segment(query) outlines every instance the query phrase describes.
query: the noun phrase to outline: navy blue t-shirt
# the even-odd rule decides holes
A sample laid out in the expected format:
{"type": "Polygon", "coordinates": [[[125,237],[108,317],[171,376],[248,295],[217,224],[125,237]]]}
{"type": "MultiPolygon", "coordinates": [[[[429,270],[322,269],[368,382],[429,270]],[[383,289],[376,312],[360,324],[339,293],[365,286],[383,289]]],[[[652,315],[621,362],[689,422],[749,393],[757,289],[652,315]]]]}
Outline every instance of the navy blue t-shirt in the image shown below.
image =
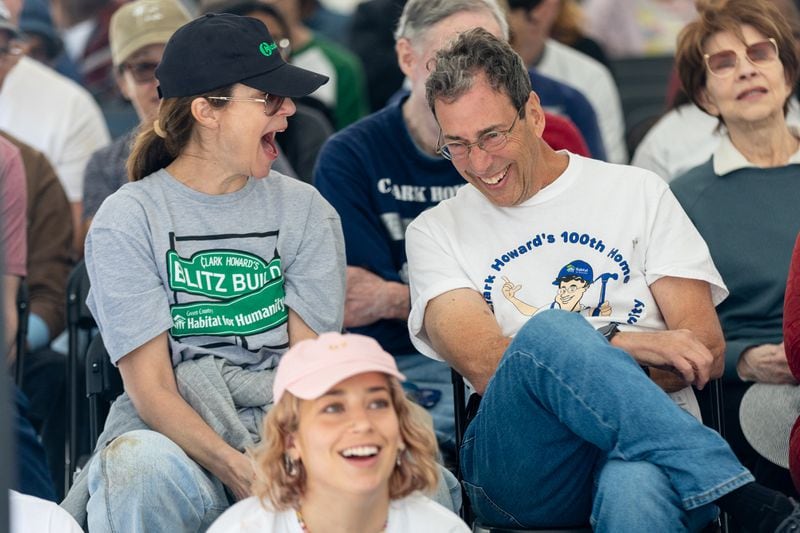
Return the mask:
{"type": "MultiPolygon", "coordinates": [[[[440,157],[426,154],[419,150],[412,139],[403,120],[401,108],[407,97],[407,93],[400,98],[396,98],[383,109],[358,121],[331,137],[321,150],[314,175],[314,184],[340,215],[344,233],[348,266],[362,267],[389,281],[408,283],[405,247],[405,229],[412,220],[423,211],[452,196],[465,182],[450,162],[440,157]]],[[[369,326],[351,329],[351,331],[375,338],[386,350],[395,355],[416,353],[409,339],[406,322],[399,320],[381,320],[369,326]]]]}

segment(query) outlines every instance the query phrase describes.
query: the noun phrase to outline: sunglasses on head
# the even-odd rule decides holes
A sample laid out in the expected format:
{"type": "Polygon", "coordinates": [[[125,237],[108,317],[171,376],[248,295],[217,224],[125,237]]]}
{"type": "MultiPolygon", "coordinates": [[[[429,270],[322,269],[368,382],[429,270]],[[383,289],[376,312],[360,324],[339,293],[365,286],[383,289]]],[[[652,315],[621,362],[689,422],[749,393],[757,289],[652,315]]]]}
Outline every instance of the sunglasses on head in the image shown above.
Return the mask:
{"type": "MultiPolygon", "coordinates": [[[[712,54],[704,54],[704,59],[709,72],[713,75],[719,77],[726,77],[731,75],[737,67],[739,62],[739,56],[734,50],[725,50],[712,54]]],[[[773,37],[768,39],[748,45],[745,50],[745,56],[748,61],[755,66],[759,67],[764,66],[778,59],[778,48],[776,40],[773,37]]]]}

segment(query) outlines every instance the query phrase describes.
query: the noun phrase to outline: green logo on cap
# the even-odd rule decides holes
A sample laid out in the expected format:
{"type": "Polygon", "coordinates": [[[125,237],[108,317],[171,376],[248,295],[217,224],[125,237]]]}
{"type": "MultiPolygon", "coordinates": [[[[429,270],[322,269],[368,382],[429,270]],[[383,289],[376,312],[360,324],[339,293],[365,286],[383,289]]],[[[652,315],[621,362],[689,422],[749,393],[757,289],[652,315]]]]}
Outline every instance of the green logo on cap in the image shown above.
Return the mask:
{"type": "Polygon", "coordinates": [[[277,50],[277,44],[273,43],[262,42],[259,47],[259,50],[263,55],[268,57],[272,55],[273,51],[277,50]]]}

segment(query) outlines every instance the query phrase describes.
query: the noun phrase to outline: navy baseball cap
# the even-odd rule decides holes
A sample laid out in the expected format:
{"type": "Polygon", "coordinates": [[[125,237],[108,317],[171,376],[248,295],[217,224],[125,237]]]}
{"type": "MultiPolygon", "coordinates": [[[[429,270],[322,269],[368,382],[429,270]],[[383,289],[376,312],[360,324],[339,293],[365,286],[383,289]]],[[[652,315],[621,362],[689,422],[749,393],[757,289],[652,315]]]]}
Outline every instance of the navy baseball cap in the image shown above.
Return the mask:
{"type": "Polygon", "coordinates": [[[193,96],[238,83],[278,96],[295,98],[308,95],[328,81],[329,77],[291,65],[284,61],[276,44],[263,23],[257,19],[230,14],[217,14],[211,13],[198,18],[180,27],[168,41],[161,61],[155,73],[159,83],[159,94],[161,98],[193,96]]]}

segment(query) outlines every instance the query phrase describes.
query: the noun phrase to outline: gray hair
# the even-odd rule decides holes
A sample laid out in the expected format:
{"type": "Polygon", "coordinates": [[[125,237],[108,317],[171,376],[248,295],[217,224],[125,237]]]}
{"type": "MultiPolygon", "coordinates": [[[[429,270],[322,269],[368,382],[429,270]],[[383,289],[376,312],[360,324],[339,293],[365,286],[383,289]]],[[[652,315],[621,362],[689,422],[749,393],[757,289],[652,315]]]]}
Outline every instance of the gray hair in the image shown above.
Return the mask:
{"type": "Polygon", "coordinates": [[[468,91],[479,74],[483,73],[492,89],[507,94],[516,109],[522,109],[519,117],[524,118],[525,114],[523,106],[529,97],[532,90],[529,74],[522,59],[507,42],[498,39],[484,29],[476,28],[462,33],[446,47],[437,52],[432,62],[431,72],[426,82],[426,97],[431,110],[435,116],[434,103],[438,98],[450,103],[468,91]]]}
{"type": "Polygon", "coordinates": [[[420,35],[439,22],[452,15],[463,12],[472,12],[486,10],[492,15],[498,24],[505,40],[509,39],[509,29],[505,13],[496,0],[409,0],[405,5],[394,34],[396,40],[406,38],[413,42],[419,40],[420,35]]]}

